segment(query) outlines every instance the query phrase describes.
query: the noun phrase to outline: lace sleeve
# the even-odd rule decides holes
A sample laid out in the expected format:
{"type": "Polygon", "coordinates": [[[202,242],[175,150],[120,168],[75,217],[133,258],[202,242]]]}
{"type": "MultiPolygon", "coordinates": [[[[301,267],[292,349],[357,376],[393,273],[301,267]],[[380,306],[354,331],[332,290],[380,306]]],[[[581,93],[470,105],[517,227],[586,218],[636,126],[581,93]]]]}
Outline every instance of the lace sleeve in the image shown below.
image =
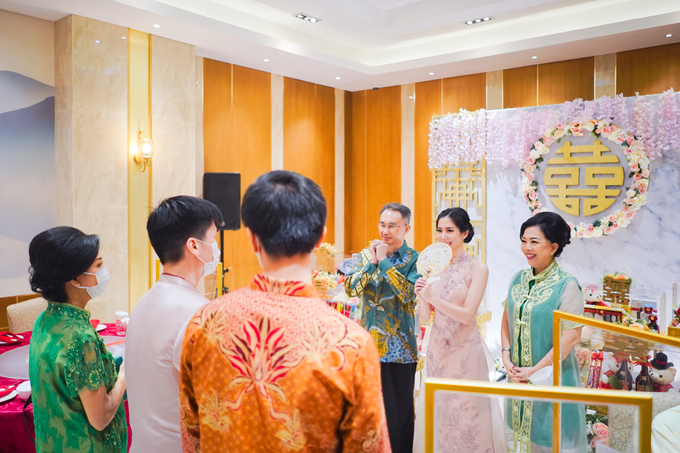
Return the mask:
{"type": "Polygon", "coordinates": [[[75,335],[66,353],[65,374],[66,385],[74,397],[80,393],[83,389],[93,390],[97,389],[106,383],[105,376],[105,369],[98,342],[89,336],[75,335]]]}
{"type": "MultiPolygon", "coordinates": [[[[583,315],[584,311],[584,297],[580,287],[575,279],[571,279],[565,286],[560,298],[560,305],[559,310],[565,312],[577,315],[583,315]]],[[[583,325],[569,321],[562,321],[562,329],[565,330],[574,329],[583,325]]]]}

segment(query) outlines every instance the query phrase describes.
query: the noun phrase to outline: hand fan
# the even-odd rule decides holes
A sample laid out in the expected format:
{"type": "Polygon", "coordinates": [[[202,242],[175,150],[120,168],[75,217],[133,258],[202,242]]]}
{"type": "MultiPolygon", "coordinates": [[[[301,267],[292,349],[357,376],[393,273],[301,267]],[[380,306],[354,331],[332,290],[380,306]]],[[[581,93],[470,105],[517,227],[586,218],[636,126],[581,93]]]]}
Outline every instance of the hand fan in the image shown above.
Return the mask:
{"type": "Polygon", "coordinates": [[[447,244],[441,243],[434,243],[421,252],[417,261],[416,266],[418,271],[423,277],[427,277],[429,279],[438,275],[447,268],[453,257],[451,248],[447,244]]]}

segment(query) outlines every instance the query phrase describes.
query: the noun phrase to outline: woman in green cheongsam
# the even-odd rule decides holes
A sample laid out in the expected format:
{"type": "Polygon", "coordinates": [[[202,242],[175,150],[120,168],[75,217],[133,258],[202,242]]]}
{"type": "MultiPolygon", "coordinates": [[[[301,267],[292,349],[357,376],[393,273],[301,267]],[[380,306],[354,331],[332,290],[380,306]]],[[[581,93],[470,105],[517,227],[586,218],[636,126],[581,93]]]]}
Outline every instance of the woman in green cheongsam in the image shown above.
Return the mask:
{"type": "Polygon", "coordinates": [[[36,320],[31,340],[29,363],[37,452],[100,452],[121,453],[127,451],[127,428],[122,400],[125,390],[124,367],[117,373],[113,357],[107,350],[103,341],[89,321],[90,313],[83,308],[89,300],[101,294],[108,284],[109,276],[99,251],[99,238],[70,227],[56,227],[38,234],[29,245],[30,279],[32,290],[42,295],[49,303],[47,308],[36,320]]]}
{"type": "MultiPolygon", "coordinates": [[[[513,277],[504,306],[501,330],[502,356],[510,381],[516,383],[529,383],[534,372],[553,364],[553,310],[559,310],[579,315],[583,315],[584,301],[581,289],[576,279],[560,267],[555,260],[570,242],[571,228],[558,214],[543,211],[523,223],[520,230],[521,248],[531,268],[520,271],[513,277]]],[[[552,404],[548,402],[507,400],[506,422],[513,434],[509,442],[509,452],[533,452],[552,451],[552,404]]],[[[561,451],[586,452],[585,407],[579,404],[562,404],[562,424],[561,451]]],[[[575,324],[563,324],[561,340],[562,357],[566,356],[562,363],[562,385],[577,387],[581,386],[578,363],[573,349],[580,342],[581,328],[575,324]]]]}

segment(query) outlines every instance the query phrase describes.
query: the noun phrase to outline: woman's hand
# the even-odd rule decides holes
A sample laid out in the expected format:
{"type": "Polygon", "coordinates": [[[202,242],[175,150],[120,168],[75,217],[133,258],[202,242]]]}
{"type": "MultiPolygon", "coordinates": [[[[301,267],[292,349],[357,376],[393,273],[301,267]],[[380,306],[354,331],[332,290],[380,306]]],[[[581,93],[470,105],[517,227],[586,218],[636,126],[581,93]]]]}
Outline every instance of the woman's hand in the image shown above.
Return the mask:
{"type": "Polygon", "coordinates": [[[427,284],[427,277],[420,277],[415,283],[415,293],[418,294],[422,291],[427,284]]]}
{"type": "Polygon", "coordinates": [[[504,366],[506,370],[507,376],[510,381],[514,383],[518,383],[521,382],[517,376],[517,370],[512,363],[510,356],[510,351],[503,351],[502,357],[502,361],[504,366]]]}
{"type": "Polygon", "coordinates": [[[535,372],[533,367],[514,367],[515,373],[515,377],[519,383],[529,383],[529,376],[535,372]]]}

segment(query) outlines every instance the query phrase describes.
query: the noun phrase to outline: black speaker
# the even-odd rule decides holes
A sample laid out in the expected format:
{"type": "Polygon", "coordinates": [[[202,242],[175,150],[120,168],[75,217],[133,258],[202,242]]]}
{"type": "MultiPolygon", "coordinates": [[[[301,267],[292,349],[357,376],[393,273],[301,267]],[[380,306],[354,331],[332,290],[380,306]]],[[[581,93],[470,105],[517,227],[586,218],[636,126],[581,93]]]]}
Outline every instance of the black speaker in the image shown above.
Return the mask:
{"type": "Polygon", "coordinates": [[[203,184],[203,198],[217,205],[221,211],[225,224],[217,230],[239,230],[241,226],[240,217],[241,181],[241,177],[240,173],[222,173],[212,172],[210,173],[204,173],[203,184]]]}

